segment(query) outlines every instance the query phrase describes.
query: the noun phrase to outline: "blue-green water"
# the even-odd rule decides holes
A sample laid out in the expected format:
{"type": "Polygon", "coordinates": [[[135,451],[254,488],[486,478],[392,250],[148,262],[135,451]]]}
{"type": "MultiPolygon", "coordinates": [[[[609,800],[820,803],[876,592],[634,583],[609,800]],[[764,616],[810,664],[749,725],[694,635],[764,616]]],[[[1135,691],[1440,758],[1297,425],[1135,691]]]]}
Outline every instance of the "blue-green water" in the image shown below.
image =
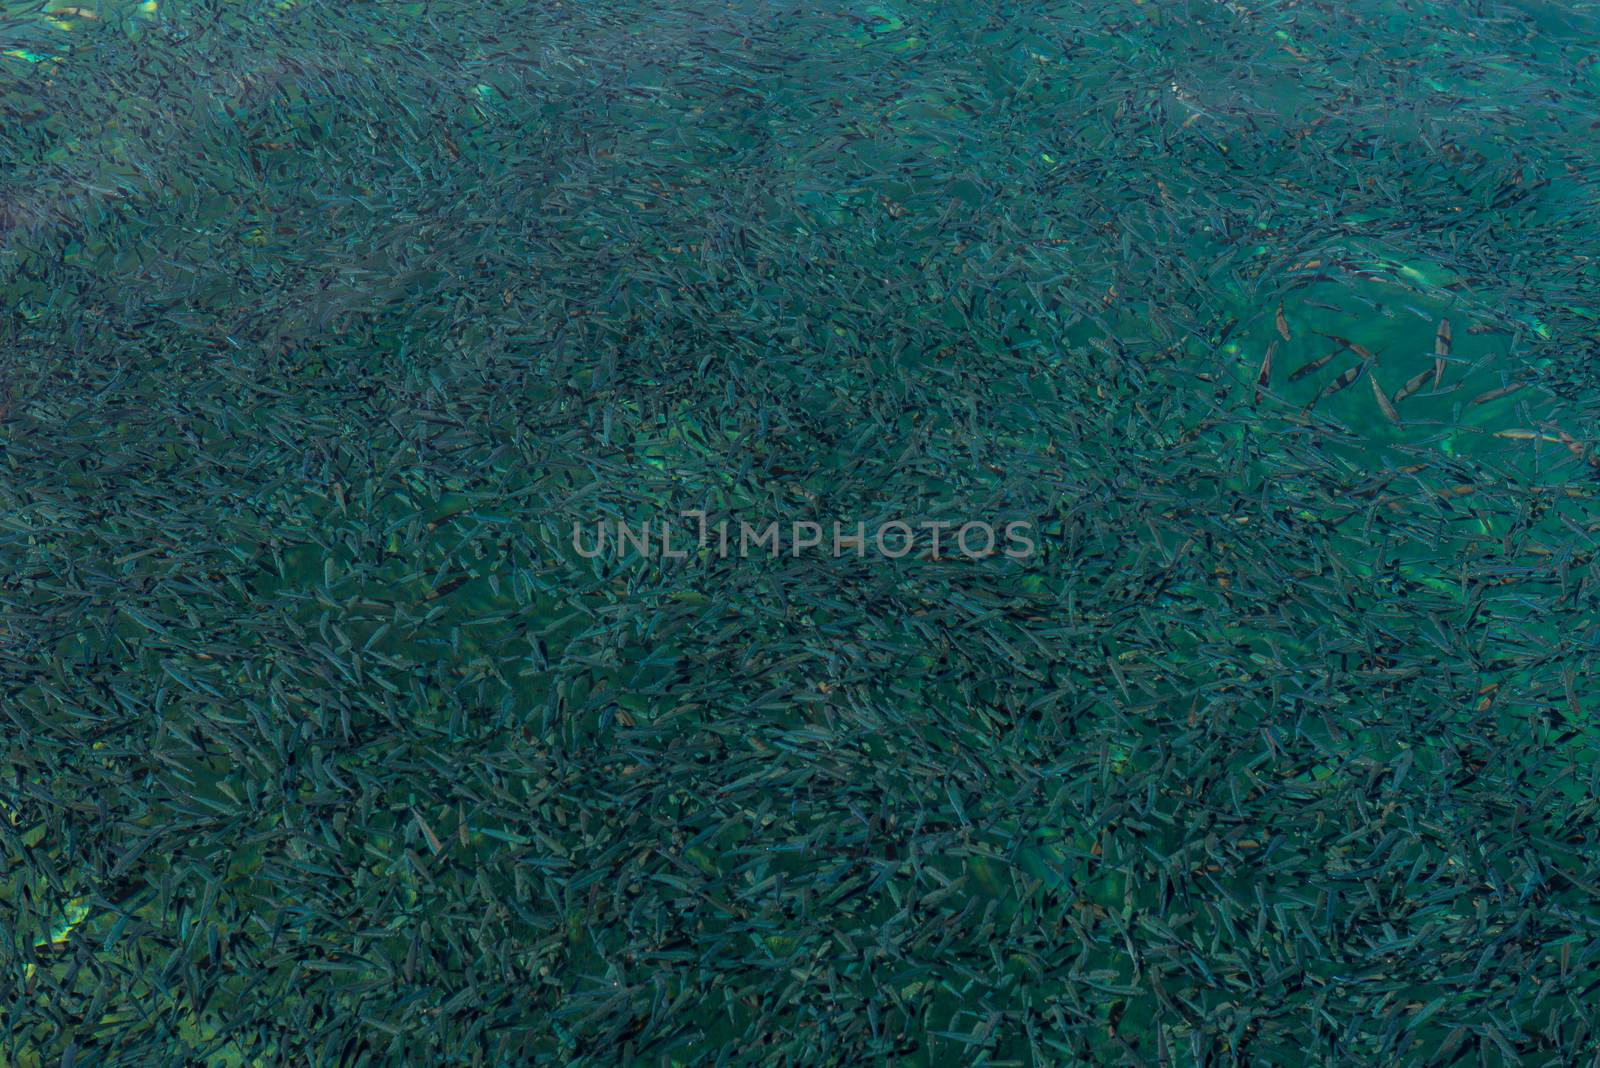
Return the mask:
{"type": "Polygon", "coordinates": [[[0,1066],[115,1064],[1586,1064],[1600,1054],[1596,793],[1596,352],[1600,345],[1600,9],[1589,3],[626,4],[7,3],[0,21],[0,1066]],[[584,555],[572,526],[674,520],[687,509],[732,522],[1027,521],[1035,554],[584,555]]]}

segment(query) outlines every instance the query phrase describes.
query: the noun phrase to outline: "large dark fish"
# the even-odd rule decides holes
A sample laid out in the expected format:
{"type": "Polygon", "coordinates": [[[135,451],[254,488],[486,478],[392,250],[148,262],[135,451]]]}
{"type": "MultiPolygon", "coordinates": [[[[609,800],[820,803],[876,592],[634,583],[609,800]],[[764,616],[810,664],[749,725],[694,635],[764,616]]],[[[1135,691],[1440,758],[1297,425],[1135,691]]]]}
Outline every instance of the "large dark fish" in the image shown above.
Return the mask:
{"type": "Polygon", "coordinates": [[[1262,391],[1269,383],[1278,341],[1273,341],[1268,346],[1258,372],[1253,403],[1259,403],[1262,391]]]}
{"type": "Polygon", "coordinates": [[[1497,389],[1491,390],[1476,397],[1471,401],[1469,406],[1476,406],[1496,400],[1512,394],[1523,388],[1524,383],[1514,383],[1497,389]]]}
{"type": "Polygon", "coordinates": [[[1396,424],[1400,424],[1400,417],[1394,406],[1390,401],[1378,380],[1375,373],[1369,375],[1369,381],[1375,398],[1381,410],[1390,421],[1396,424]]]}
{"type": "Polygon", "coordinates": [[[1342,391],[1358,381],[1369,365],[1367,361],[1348,369],[1327,384],[1313,401],[1307,404],[1305,410],[1309,411],[1318,403],[1342,391]]]}
{"type": "Polygon", "coordinates": [[[1290,374],[1289,381],[1293,382],[1315,372],[1325,366],[1338,354],[1338,350],[1333,350],[1325,355],[1298,368],[1290,374]]]}
{"type": "Polygon", "coordinates": [[[1365,361],[1374,361],[1376,358],[1373,353],[1360,344],[1337,335],[1321,334],[1322,336],[1334,341],[1365,361]]]}
{"type": "Polygon", "coordinates": [[[1436,333],[1435,348],[1436,357],[1434,367],[1434,377],[1433,382],[1435,391],[1439,388],[1445,368],[1446,358],[1451,354],[1452,332],[1451,325],[1448,319],[1441,319],[1438,325],[1436,333]]]}
{"type": "Polygon", "coordinates": [[[1393,402],[1397,403],[1415,393],[1423,386],[1434,372],[1425,370],[1406,382],[1396,393],[1393,402]]]}

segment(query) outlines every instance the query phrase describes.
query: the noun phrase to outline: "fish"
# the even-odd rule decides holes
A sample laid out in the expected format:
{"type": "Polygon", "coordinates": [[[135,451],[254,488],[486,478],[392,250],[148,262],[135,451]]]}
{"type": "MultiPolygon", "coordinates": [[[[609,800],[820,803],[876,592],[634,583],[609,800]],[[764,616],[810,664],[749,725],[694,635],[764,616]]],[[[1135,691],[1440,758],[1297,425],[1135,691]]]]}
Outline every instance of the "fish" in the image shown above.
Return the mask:
{"type": "Polygon", "coordinates": [[[1398,425],[1401,421],[1398,412],[1390,401],[1378,380],[1375,373],[1369,375],[1369,381],[1375,398],[1381,410],[1390,421],[1398,425]]]}
{"type": "Polygon", "coordinates": [[[1513,394],[1523,388],[1526,383],[1515,383],[1488,391],[1476,397],[1470,402],[1469,406],[1476,406],[1494,401],[1513,394]]]}
{"type": "Polygon", "coordinates": [[[1327,334],[1320,334],[1324,337],[1334,341],[1360,358],[1365,361],[1374,361],[1377,359],[1372,352],[1360,344],[1337,335],[1327,334]]]}
{"type": "Polygon", "coordinates": [[[1446,358],[1451,354],[1452,332],[1450,321],[1446,319],[1441,319],[1436,329],[1434,375],[1433,382],[1435,391],[1439,388],[1445,368],[1446,358]]]}
{"type": "Polygon", "coordinates": [[[1368,368],[1369,362],[1364,362],[1348,369],[1327,384],[1317,397],[1305,406],[1305,410],[1309,411],[1318,403],[1340,392],[1356,382],[1368,368]]]}
{"type": "Polygon", "coordinates": [[[1259,403],[1262,390],[1268,385],[1270,378],[1278,342],[1273,340],[1268,346],[1257,374],[1256,385],[1253,403],[1259,403]]]}
{"type": "Polygon", "coordinates": [[[1494,432],[1494,437],[1508,440],[1531,441],[1539,441],[1556,444],[1568,444],[1570,440],[1564,436],[1557,436],[1524,429],[1508,429],[1494,432]]]}
{"type": "Polygon", "coordinates": [[[456,575],[456,576],[438,585],[427,593],[424,599],[428,601],[436,600],[447,595],[467,582],[472,576],[466,573],[456,575]]]}
{"type": "Polygon", "coordinates": [[[432,829],[417,810],[413,807],[410,811],[417,825],[427,842],[431,851],[436,855],[442,852],[443,848],[442,844],[432,829]]]}
{"type": "Polygon", "coordinates": [[[1396,404],[1420,390],[1434,372],[1430,370],[1425,370],[1403,384],[1393,397],[1396,404]]]}
{"type": "Polygon", "coordinates": [[[1285,342],[1291,340],[1291,333],[1282,303],[1280,303],[1276,311],[1275,319],[1275,323],[1278,333],[1285,342]]]}
{"type": "Polygon", "coordinates": [[[1319,370],[1326,365],[1338,354],[1338,350],[1333,350],[1322,357],[1312,361],[1298,368],[1289,375],[1289,382],[1295,382],[1319,370]]]}

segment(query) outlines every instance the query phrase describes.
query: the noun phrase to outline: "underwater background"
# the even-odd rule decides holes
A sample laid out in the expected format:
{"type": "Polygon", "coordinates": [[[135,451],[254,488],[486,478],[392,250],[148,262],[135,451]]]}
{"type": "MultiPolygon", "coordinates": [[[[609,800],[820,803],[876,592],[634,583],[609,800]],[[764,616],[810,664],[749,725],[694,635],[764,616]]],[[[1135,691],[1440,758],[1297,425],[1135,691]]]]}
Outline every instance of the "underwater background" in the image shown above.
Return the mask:
{"type": "Polygon", "coordinates": [[[1172,2],[594,3],[4,0],[0,16],[0,1065],[832,1065],[1591,1064],[1600,1056],[1600,563],[1600,5],[1590,2],[1172,2]],[[692,512],[761,520],[1028,519],[1038,552],[1014,557],[578,553],[572,528],[692,512]]]}

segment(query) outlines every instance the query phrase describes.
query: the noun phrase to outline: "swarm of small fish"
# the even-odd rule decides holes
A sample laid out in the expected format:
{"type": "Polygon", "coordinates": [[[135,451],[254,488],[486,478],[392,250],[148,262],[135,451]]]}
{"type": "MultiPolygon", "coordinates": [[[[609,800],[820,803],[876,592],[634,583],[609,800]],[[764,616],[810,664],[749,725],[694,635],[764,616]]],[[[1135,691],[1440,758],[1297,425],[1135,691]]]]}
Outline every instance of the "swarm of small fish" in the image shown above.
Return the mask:
{"type": "Polygon", "coordinates": [[[672,4],[163,2],[0,14],[0,761],[0,1065],[1589,1065],[1600,1037],[1598,701],[1600,217],[1594,10],[1580,5],[1066,3],[1041,6],[672,4]],[[1039,550],[1029,558],[578,554],[574,524],[717,521],[1029,521],[1039,550]]]}

